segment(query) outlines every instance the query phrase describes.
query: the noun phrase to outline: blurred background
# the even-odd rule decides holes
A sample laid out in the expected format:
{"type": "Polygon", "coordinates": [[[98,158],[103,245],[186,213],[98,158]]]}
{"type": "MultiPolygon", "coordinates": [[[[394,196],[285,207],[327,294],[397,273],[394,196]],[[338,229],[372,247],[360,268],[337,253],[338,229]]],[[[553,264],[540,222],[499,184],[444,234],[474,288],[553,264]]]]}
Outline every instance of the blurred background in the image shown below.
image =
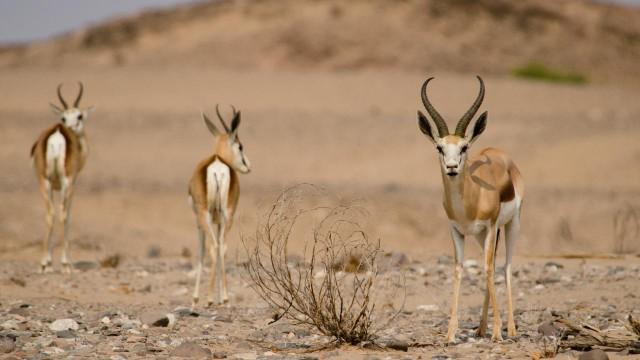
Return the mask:
{"type": "MultiPolygon", "coordinates": [[[[63,0],[50,2],[27,0],[0,2],[0,236],[0,258],[37,261],[45,226],[44,207],[29,160],[29,148],[40,132],[57,121],[47,104],[56,101],[55,87],[62,82],[67,99],[75,96],[77,80],[86,84],[82,106],[97,106],[86,126],[91,151],[88,163],[79,179],[71,219],[72,256],[91,259],[107,251],[142,257],[153,247],[170,257],[196,247],[195,220],[186,200],[187,183],[196,164],[213,150],[212,139],[199,118],[200,110],[212,112],[216,103],[240,107],[243,117],[240,133],[254,171],[240,178],[242,191],[239,211],[229,241],[233,254],[243,235],[250,236],[269,205],[282,189],[302,181],[321,185],[343,200],[363,203],[371,213],[368,226],[371,238],[380,238],[384,249],[407,252],[413,259],[452,253],[446,218],[441,205],[441,179],[435,150],[418,130],[415,111],[422,108],[418,87],[427,76],[437,77],[430,85],[430,99],[453,127],[478,92],[476,73],[484,77],[488,91],[482,108],[489,111],[488,129],[471,151],[492,145],[508,151],[521,169],[526,185],[522,238],[515,251],[521,256],[573,254],[630,253],[640,252],[640,142],[640,1],[450,0],[222,0],[207,2],[181,0],[103,1],[63,0]]],[[[478,254],[478,246],[468,245],[469,254],[478,254]]]]}

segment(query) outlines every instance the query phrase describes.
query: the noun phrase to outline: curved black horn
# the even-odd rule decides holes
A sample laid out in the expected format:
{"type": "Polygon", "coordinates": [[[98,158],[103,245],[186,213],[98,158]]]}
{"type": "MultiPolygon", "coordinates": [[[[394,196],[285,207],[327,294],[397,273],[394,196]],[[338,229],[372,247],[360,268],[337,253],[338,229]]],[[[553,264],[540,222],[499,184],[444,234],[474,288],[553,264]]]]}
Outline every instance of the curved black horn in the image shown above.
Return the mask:
{"type": "MultiPolygon", "coordinates": [[[[223,119],[223,118],[219,110],[219,104],[216,104],[216,113],[226,132],[227,133],[229,133],[230,129],[229,128],[223,119]]],[[[235,110],[234,108],[234,112],[235,114],[235,110]]]]}
{"type": "Polygon", "coordinates": [[[78,82],[79,86],[79,92],[75,101],[74,102],[74,107],[77,108],[82,97],[83,93],[83,86],[82,82],[78,82]]]}
{"type": "Polygon", "coordinates": [[[485,90],[484,84],[482,79],[479,75],[477,77],[480,83],[480,88],[479,93],[476,99],[469,109],[462,117],[459,121],[456,127],[455,134],[461,137],[465,137],[466,130],[470,122],[477,112],[483,101],[485,90]]]}
{"type": "Polygon", "coordinates": [[[449,135],[448,127],[445,121],[430,102],[427,95],[427,86],[430,81],[435,78],[429,78],[423,83],[421,91],[422,101],[427,111],[432,118],[438,130],[439,136],[442,137],[449,135]]]}
{"type": "Polygon", "coordinates": [[[65,110],[68,109],[68,105],[64,99],[61,93],[62,83],[60,83],[57,88],[57,94],[59,99],[65,110]]]}

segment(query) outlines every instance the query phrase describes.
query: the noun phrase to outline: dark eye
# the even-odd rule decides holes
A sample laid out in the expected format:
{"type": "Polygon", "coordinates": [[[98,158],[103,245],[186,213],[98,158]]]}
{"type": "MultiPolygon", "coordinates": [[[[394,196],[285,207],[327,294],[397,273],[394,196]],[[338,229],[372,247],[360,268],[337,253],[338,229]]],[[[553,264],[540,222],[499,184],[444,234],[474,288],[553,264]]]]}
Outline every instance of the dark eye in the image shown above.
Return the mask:
{"type": "Polygon", "coordinates": [[[465,145],[461,148],[461,153],[465,153],[468,149],[468,147],[469,146],[465,145]]]}
{"type": "Polygon", "coordinates": [[[443,154],[443,148],[441,146],[437,146],[437,151],[441,154],[443,154]]]}
{"type": "Polygon", "coordinates": [[[239,144],[239,150],[242,151],[243,151],[243,145],[241,144],[239,144]]]}
{"type": "Polygon", "coordinates": [[[81,114],[79,115],[78,115],[77,119],[80,120],[84,119],[83,118],[83,115],[81,114]]]}

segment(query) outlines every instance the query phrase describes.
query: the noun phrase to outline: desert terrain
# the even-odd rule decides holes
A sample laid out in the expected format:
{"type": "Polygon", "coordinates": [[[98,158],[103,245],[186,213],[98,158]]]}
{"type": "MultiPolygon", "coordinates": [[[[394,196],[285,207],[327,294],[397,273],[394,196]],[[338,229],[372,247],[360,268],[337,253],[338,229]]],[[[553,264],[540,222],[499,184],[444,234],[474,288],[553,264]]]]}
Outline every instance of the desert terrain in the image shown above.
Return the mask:
{"type": "MultiPolygon", "coordinates": [[[[629,314],[640,318],[640,247],[637,215],[640,210],[640,89],[631,70],[628,80],[612,69],[582,86],[516,79],[500,66],[463,72],[431,62],[427,70],[399,62],[382,66],[339,66],[329,61],[320,66],[267,64],[232,66],[223,63],[209,64],[173,51],[162,61],[147,60],[155,46],[149,38],[133,49],[119,49],[132,61],[102,63],[103,53],[78,54],[79,59],[48,63],[36,61],[38,53],[82,35],[74,34],[1,57],[13,59],[0,68],[0,337],[0,348],[14,346],[1,358],[169,358],[185,354],[246,359],[265,358],[398,358],[529,358],[544,347],[538,326],[559,315],[603,328],[620,326],[629,314]],[[379,337],[409,344],[408,351],[349,346],[307,351],[330,343],[330,338],[284,320],[268,326],[273,313],[249,287],[241,265],[247,259],[240,241],[251,236],[280,191],[301,182],[320,185],[338,201],[357,203],[369,211],[365,229],[394,260],[388,271],[407,275],[405,309],[391,326],[381,330],[379,337]],[[442,205],[441,178],[436,150],[418,129],[415,110],[423,110],[418,89],[427,76],[437,77],[430,85],[430,99],[451,125],[464,113],[477,94],[476,72],[483,76],[488,91],[482,108],[489,111],[488,128],[471,150],[472,154],[489,145],[509,152],[525,178],[526,188],[521,237],[516,247],[514,293],[519,337],[496,344],[472,335],[479,321],[484,286],[478,266],[482,252],[473,239],[468,239],[460,309],[461,329],[457,345],[444,344],[453,268],[451,257],[453,250],[442,205]],[[240,177],[241,197],[233,228],[228,236],[229,305],[189,310],[197,245],[195,219],[187,201],[187,183],[196,164],[211,153],[214,144],[199,115],[201,110],[213,115],[215,104],[237,106],[242,112],[241,137],[253,171],[240,177]],[[45,211],[28,151],[41,130],[57,121],[47,104],[56,101],[55,88],[62,81],[67,99],[73,97],[78,79],[86,85],[82,105],[97,107],[85,124],[90,147],[89,160],[78,181],[71,217],[71,256],[77,267],[70,276],[59,272],[59,247],[55,250],[53,274],[38,274],[45,211]],[[54,320],[72,318],[78,327],[67,332],[52,330],[54,320]],[[152,325],[167,313],[175,314],[168,327],[152,325]],[[99,262],[110,257],[120,261],[102,266],[99,262]]],[[[619,61],[622,71],[639,58],[633,53],[619,61]]],[[[498,294],[505,321],[504,277],[498,294]]],[[[192,31],[204,22],[200,20],[170,34],[192,31]]],[[[639,355],[610,352],[610,358],[633,358],[639,355]]],[[[570,349],[557,358],[576,358],[580,353],[570,349]]],[[[293,241],[291,252],[299,252],[303,244],[293,241]]],[[[498,267],[503,265],[504,248],[499,249],[498,267]]],[[[590,72],[594,64],[582,64],[590,72]]]]}

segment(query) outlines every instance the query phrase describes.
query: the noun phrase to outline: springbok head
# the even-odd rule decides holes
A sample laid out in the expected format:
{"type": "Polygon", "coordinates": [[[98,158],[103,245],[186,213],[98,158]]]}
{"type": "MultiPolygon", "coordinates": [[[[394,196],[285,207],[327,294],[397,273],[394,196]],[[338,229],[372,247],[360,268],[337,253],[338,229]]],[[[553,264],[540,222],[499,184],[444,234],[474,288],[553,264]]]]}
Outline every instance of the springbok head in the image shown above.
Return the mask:
{"type": "Polygon", "coordinates": [[[57,94],[62,107],[61,108],[52,103],[49,103],[54,113],[60,117],[63,124],[68,127],[76,133],[81,134],[83,133],[84,123],[90,113],[94,110],[93,106],[88,108],[82,109],[79,108],[79,104],[83,94],[83,86],[82,82],[78,82],[79,88],[78,94],[72,106],[69,106],[61,94],[62,84],[59,84],[57,88],[57,94]]]}
{"type": "Polygon", "coordinates": [[[226,123],[220,113],[218,105],[216,105],[216,113],[225,131],[224,133],[219,130],[207,116],[203,111],[202,117],[208,129],[214,136],[216,140],[216,144],[215,153],[221,157],[222,159],[241,173],[250,173],[250,163],[243,150],[243,146],[239,138],[238,133],[241,117],[240,111],[237,111],[232,105],[233,115],[230,128],[226,123]]]}
{"type": "Polygon", "coordinates": [[[434,134],[427,118],[421,111],[418,111],[418,122],[420,129],[434,144],[439,153],[442,170],[449,176],[453,177],[457,176],[462,169],[466,160],[468,149],[485,129],[487,120],[487,111],[483,112],[475,123],[472,134],[468,139],[466,136],[466,130],[470,122],[477,112],[483,100],[485,91],[483,80],[478,75],[477,77],[480,83],[480,89],[477,98],[468,110],[458,122],[454,134],[450,134],[449,130],[445,121],[430,102],[427,95],[427,85],[433,78],[429,78],[423,83],[421,91],[422,101],[428,113],[431,117],[436,126],[438,132],[437,136],[434,134]]]}

